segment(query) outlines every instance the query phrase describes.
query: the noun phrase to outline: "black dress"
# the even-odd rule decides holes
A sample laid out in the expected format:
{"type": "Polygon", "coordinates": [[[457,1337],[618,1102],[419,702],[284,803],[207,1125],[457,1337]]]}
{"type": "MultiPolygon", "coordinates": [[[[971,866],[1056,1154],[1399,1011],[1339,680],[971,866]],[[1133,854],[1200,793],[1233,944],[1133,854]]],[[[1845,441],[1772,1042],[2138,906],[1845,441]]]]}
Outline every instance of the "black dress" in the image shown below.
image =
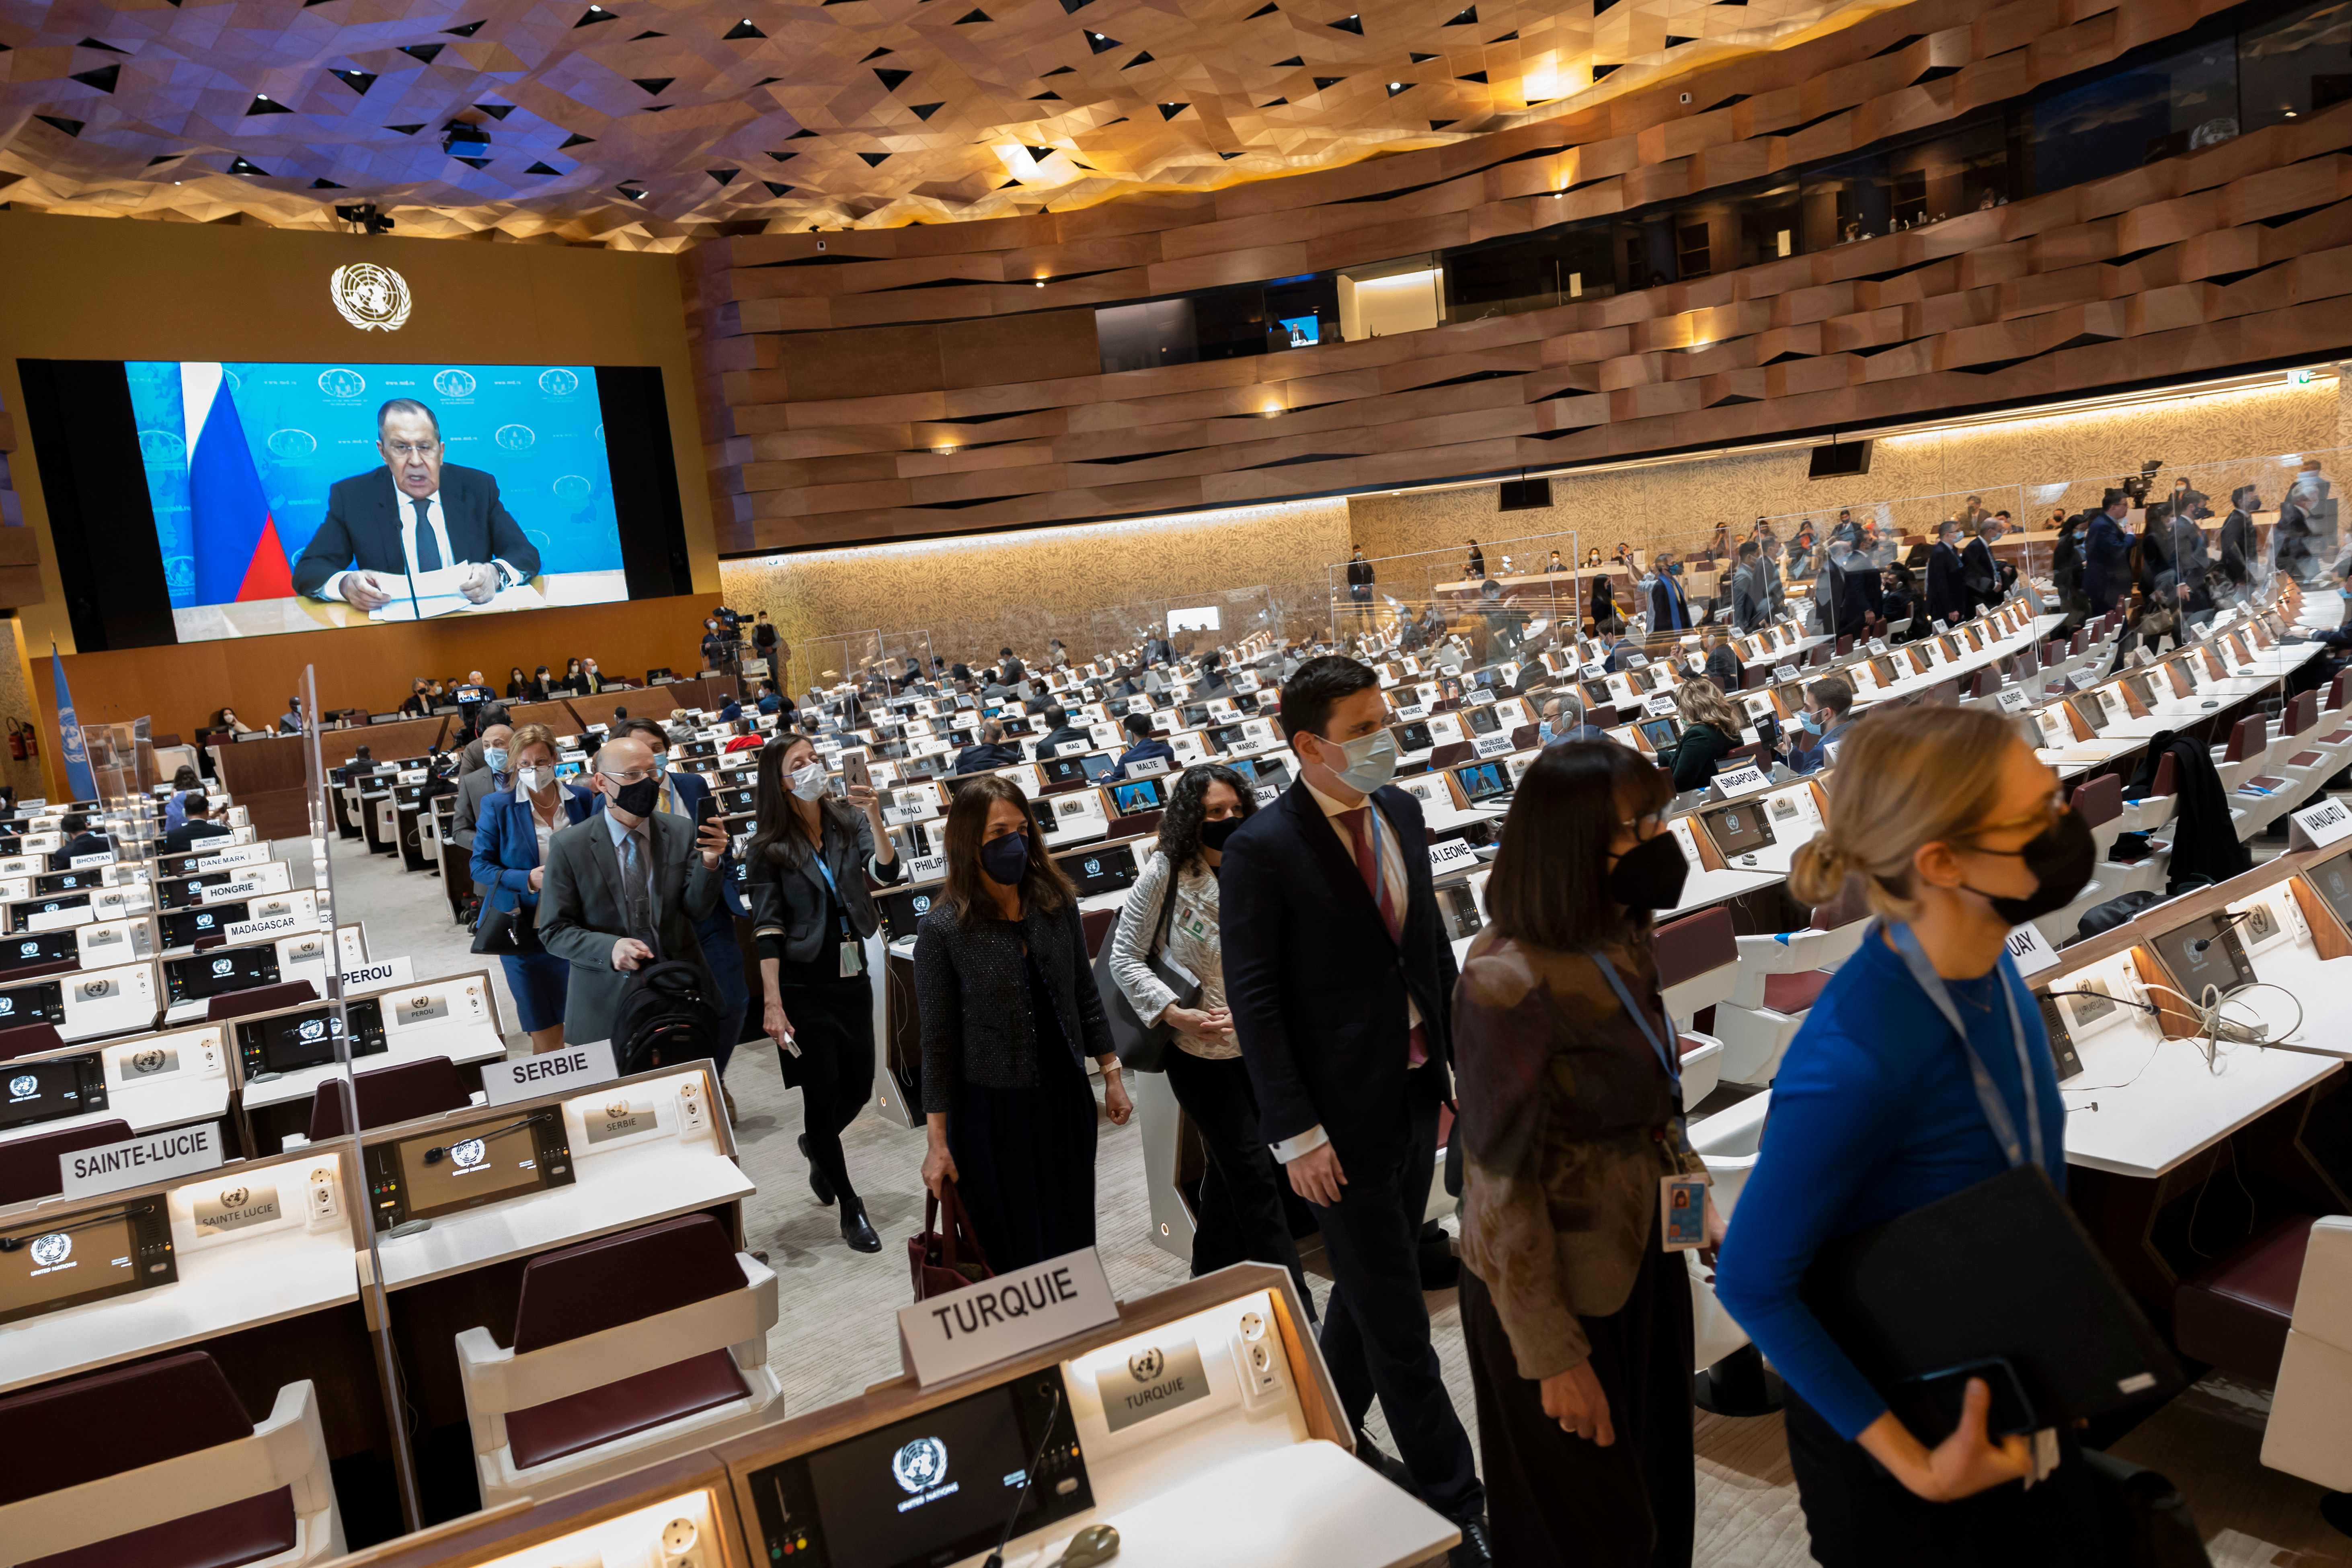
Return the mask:
{"type": "MultiPolygon", "coordinates": [[[[826,942],[818,960],[797,963],[784,955],[782,942],[764,936],[760,942],[761,957],[778,960],[777,995],[792,1025],[798,1055],[778,1048],[784,1084],[803,1090],[808,1160],[829,1179],[840,1201],[854,1205],[859,1198],[848,1172],[840,1137],[871,1095],[876,1065],[870,974],[842,977],[837,943],[826,942]]],[[[824,924],[827,931],[846,931],[849,924],[838,900],[828,893],[824,924]]]]}
{"type": "Polygon", "coordinates": [[[1030,1088],[992,1088],[959,1079],[948,1121],[947,1140],[959,1173],[957,1185],[991,1268],[1002,1273],[1096,1244],[1095,1194],[1097,1106],[1083,1068],[1064,1038],[1056,1009],[1034,954],[1024,954],[1026,998],[1037,1047],[1037,1085],[1030,1088]]]}

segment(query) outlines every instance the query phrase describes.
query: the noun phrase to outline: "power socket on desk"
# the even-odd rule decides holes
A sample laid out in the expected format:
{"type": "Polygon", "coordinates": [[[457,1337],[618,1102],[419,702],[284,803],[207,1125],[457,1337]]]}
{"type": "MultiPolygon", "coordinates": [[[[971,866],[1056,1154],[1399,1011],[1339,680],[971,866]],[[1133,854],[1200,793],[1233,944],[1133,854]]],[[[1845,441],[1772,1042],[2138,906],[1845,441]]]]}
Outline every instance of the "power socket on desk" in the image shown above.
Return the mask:
{"type": "Polygon", "coordinates": [[[340,1197],[337,1182],[332,1173],[324,1169],[312,1170],[308,1185],[309,1194],[308,1217],[313,1226],[340,1215],[340,1197]]]}
{"type": "Polygon", "coordinates": [[[690,1079],[678,1089],[678,1101],[682,1131],[698,1133],[709,1127],[709,1109],[699,1079],[690,1079]]]}
{"type": "Polygon", "coordinates": [[[1241,1314],[1232,1343],[1245,1410],[1255,1411],[1278,1399],[1286,1384],[1286,1362],[1264,1314],[1253,1309],[1241,1314]]]}

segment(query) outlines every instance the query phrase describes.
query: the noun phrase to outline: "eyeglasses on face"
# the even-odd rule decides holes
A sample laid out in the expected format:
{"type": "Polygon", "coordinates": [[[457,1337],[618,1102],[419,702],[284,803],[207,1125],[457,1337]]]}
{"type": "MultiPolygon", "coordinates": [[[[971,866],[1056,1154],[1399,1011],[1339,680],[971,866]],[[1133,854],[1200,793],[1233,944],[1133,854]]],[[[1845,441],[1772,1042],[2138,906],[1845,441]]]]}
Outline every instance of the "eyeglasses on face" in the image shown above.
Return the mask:
{"type": "Polygon", "coordinates": [[[431,457],[440,450],[441,443],[436,440],[418,443],[393,442],[388,441],[382,444],[389,455],[404,459],[431,457]]]}

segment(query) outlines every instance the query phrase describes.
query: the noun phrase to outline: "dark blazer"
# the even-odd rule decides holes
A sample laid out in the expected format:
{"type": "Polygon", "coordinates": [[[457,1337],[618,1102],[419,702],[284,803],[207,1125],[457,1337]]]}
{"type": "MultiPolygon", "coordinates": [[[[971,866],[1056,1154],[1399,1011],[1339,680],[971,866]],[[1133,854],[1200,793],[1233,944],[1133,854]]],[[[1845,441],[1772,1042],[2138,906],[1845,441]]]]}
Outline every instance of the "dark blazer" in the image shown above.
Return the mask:
{"type": "Polygon", "coordinates": [[[2251,580],[2251,563],[2256,560],[2258,552],[2254,528],[2251,516],[2242,510],[2233,508],[2222,523],[2217,542],[2220,566],[2223,574],[2233,584],[2242,584],[2251,580]]]}
{"type": "Polygon", "coordinates": [[[1727,736],[1709,724],[1696,723],[1685,727],[1670,757],[1660,759],[1671,766],[1675,789],[1679,792],[1703,787],[1713,780],[1720,760],[1742,742],[1738,736],[1727,736]]]}
{"type": "Polygon", "coordinates": [[[1741,632],[1752,632],[1765,618],[1769,592],[1760,562],[1757,564],[1741,566],[1733,573],[1731,586],[1732,613],[1735,625],[1741,632]]]}
{"type": "Polygon", "coordinates": [[[1090,736],[1087,731],[1066,724],[1055,730],[1036,742],[1032,754],[1034,759],[1042,762],[1057,754],[1057,747],[1073,741],[1090,742],[1090,736]]]}
{"type": "Polygon", "coordinates": [[[1824,576],[1831,584],[1835,611],[1834,630],[1841,635],[1855,635],[1863,629],[1868,616],[1880,613],[1883,607],[1883,595],[1878,569],[1859,552],[1848,556],[1846,565],[1825,572],[1824,576]]]}
{"type": "MultiPolygon", "coordinates": [[[[541,891],[539,931],[545,950],[572,964],[566,997],[563,1040],[573,1045],[609,1038],[627,974],[612,967],[613,946],[626,934],[622,903],[620,862],[605,821],[596,813],[551,836],[541,891]]],[[[656,925],[663,959],[705,968],[695,926],[719,906],[720,875],[704,867],[691,821],[658,812],[648,818],[656,874],[656,925]]]]}
{"type": "Polygon", "coordinates": [[[1018,657],[1007,657],[1000,666],[1000,678],[1003,684],[1009,688],[1019,685],[1026,677],[1025,668],[1018,657]]]}
{"type": "Polygon", "coordinates": [[[1105,777],[1106,781],[1128,779],[1129,764],[1154,760],[1163,760],[1169,763],[1171,771],[1175,771],[1176,758],[1171,744],[1155,734],[1130,745],[1118,759],[1118,763],[1105,777]]]}
{"type": "Polygon", "coordinates": [[[919,921],[914,963],[922,1049],[921,1098],[925,1113],[952,1111],[959,1081],[999,1089],[1032,1088],[1040,1083],[1041,1047],[1034,1034],[1023,942],[1035,961],[1052,996],[1063,1044],[1082,1073],[1085,1058],[1107,1057],[1114,1051],[1075,900],[1054,916],[1028,907],[1018,927],[988,915],[966,924],[958,919],[950,903],[940,897],[919,921]]]}
{"type": "Polygon", "coordinates": [[[1434,898],[1423,813],[1417,800],[1391,784],[1371,796],[1402,849],[1409,892],[1402,941],[1392,940],[1355,861],[1302,781],[1248,819],[1228,842],[1220,867],[1221,939],[1227,1000],[1257,1102],[1262,1139],[1275,1144],[1322,1125],[1345,1165],[1361,1150],[1392,1151],[1405,1133],[1409,997],[1422,1014],[1436,1091],[1449,1091],[1451,998],[1458,972],[1434,898]]]}
{"type": "MultiPolygon", "coordinates": [[[[471,874],[476,886],[485,889],[486,902],[507,911],[538,905],[541,894],[530,889],[530,872],[539,867],[536,825],[530,805],[510,789],[489,792],[480,802],[471,845],[471,874]]],[[[587,819],[597,795],[565,783],[559,785],[565,819],[556,829],[587,819]]],[[[486,772],[471,776],[488,777],[486,772]]]]}
{"type": "Polygon", "coordinates": [[[1996,606],[2001,600],[2004,591],[2002,574],[1985,540],[1980,536],[1969,541],[1962,552],[1963,583],[1976,608],[1996,606]]]}
{"type": "Polygon", "coordinates": [[[2127,564],[2130,545],[2120,523],[2105,510],[2090,514],[2084,556],[2083,581],[2094,614],[2102,614],[2114,607],[2128,587],[2127,564]]]}
{"type": "MultiPolygon", "coordinates": [[[[813,857],[796,869],[763,856],[751,861],[749,868],[750,903],[761,955],[796,964],[813,963],[831,951],[839,935],[835,924],[826,918],[831,892],[813,857]]],[[[854,832],[845,829],[830,810],[822,814],[822,856],[837,886],[847,918],[860,940],[878,930],[878,917],[866,885],[868,877],[880,883],[896,883],[903,869],[898,858],[878,864],[870,822],[862,810],[855,810],[854,832]]]]}
{"type": "Polygon", "coordinates": [[[511,700],[538,702],[547,700],[547,689],[543,683],[532,679],[521,682],[509,682],[506,689],[506,697],[511,700]]]}
{"type": "Polygon", "coordinates": [[[1738,692],[1743,685],[1745,668],[1738,651],[1727,641],[1710,651],[1705,661],[1705,674],[1727,695],[1738,692]]]}
{"type": "MultiPolygon", "coordinates": [[[[698,923],[698,933],[705,940],[734,941],[733,916],[749,912],[737,888],[731,852],[723,858],[717,873],[721,882],[721,894],[717,910],[698,923]]],[[[662,774],[666,782],[674,784],[677,814],[691,825],[703,799],[709,798],[711,787],[705,775],[674,765],[662,774]]],[[[592,791],[590,811],[599,813],[604,809],[605,796],[592,791]]]]}
{"type": "MultiPolygon", "coordinates": [[[[402,542],[401,497],[386,467],[337,480],[331,489],[327,517],[295,564],[293,581],[297,594],[315,595],[335,573],[354,568],[406,577],[406,556],[402,542]]],[[[459,563],[503,559],[528,577],[539,574],[540,553],[501,504],[495,478],[482,470],[445,463],[441,470],[440,498],[450,546],[459,563]]]]}
{"type": "Polygon", "coordinates": [[[168,854],[188,852],[202,839],[230,835],[232,830],[221,824],[204,818],[191,818],[166,833],[162,840],[162,852],[168,854]]]}
{"type": "Polygon", "coordinates": [[[1672,628],[1686,628],[1694,624],[1684,589],[1679,580],[1668,574],[1659,574],[1649,587],[1650,632],[1654,635],[1672,628]]]}
{"type": "Polygon", "coordinates": [[[1926,594],[1927,614],[1939,622],[1956,616],[1966,619],[1971,604],[1963,579],[1964,565],[1958,550],[1939,540],[1929,551],[1926,594]]]}
{"type": "Polygon", "coordinates": [[[965,748],[959,753],[954,770],[954,777],[988,772],[1027,761],[1017,742],[1007,742],[999,743],[975,743],[965,748]]]}

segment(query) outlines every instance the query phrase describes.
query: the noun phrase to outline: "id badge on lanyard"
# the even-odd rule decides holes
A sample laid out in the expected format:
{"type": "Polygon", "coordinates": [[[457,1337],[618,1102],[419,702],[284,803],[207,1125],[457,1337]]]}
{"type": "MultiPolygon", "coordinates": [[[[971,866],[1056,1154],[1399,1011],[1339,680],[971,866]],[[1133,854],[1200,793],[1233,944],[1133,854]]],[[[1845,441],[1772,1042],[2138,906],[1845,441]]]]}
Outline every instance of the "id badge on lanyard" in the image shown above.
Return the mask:
{"type": "Polygon", "coordinates": [[[848,924],[845,912],[845,901],[842,898],[835,877],[824,858],[821,845],[814,858],[816,865],[833,895],[835,904],[845,911],[840,918],[841,939],[838,944],[839,961],[838,975],[842,978],[855,977],[864,971],[863,945],[848,924]]]}
{"type": "MultiPolygon", "coordinates": [[[[1660,1178],[1659,1211],[1662,1249],[1670,1252],[1692,1251],[1706,1245],[1705,1224],[1706,1182],[1701,1177],[1668,1173],[1660,1178]]],[[[1670,1080],[1678,1107],[1683,1094],[1678,1057],[1667,1040],[1655,1029],[1607,955],[1596,947],[1586,953],[1611,984],[1629,1017],[1635,1023],[1670,1080]]]]}

